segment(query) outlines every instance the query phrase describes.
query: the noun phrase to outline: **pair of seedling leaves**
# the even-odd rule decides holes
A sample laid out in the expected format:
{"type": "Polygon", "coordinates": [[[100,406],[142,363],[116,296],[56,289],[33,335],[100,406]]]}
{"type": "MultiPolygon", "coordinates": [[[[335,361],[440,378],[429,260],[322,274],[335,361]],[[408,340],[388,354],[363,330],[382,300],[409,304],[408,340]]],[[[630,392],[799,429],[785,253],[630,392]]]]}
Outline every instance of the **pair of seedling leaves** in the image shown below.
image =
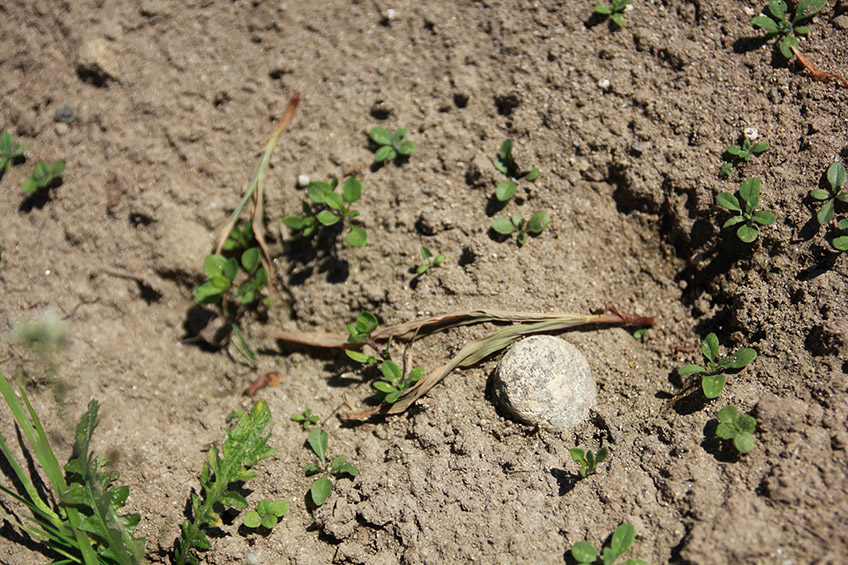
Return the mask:
{"type": "MultiPolygon", "coordinates": [[[[61,175],[65,168],[65,160],[60,159],[52,163],[40,161],[36,164],[33,174],[23,182],[21,189],[22,193],[29,195],[53,185],[61,175]]],[[[10,132],[4,130],[0,136],[0,176],[6,174],[16,162],[22,161],[27,148],[21,144],[15,143],[10,132]]]]}
{"type": "MultiPolygon", "coordinates": [[[[519,169],[512,154],[513,146],[512,139],[507,139],[502,145],[498,154],[492,161],[496,169],[510,178],[499,183],[496,188],[495,197],[502,202],[507,201],[515,195],[517,188],[517,180],[522,178],[532,182],[540,176],[540,170],[535,167],[529,171],[523,172],[519,169]]],[[[525,220],[520,213],[516,212],[509,217],[496,218],[491,226],[493,230],[502,235],[518,234],[517,241],[519,245],[523,245],[527,239],[527,234],[538,235],[550,224],[550,215],[545,211],[534,213],[529,220],[525,220]]]]}
{"type": "MultiPolygon", "coordinates": [[[[265,306],[270,303],[271,297],[260,298],[262,291],[268,284],[268,272],[261,264],[261,252],[259,246],[248,248],[241,253],[239,262],[234,258],[216,254],[208,255],[204,262],[203,270],[208,280],[194,289],[193,294],[195,299],[202,304],[218,304],[225,308],[224,299],[230,297],[240,305],[248,305],[260,299],[265,306]],[[236,280],[240,266],[248,277],[240,285],[236,285],[236,280]]],[[[243,229],[235,227],[222,248],[226,251],[237,251],[255,242],[250,224],[246,224],[243,229]]]]}
{"type": "MultiPolygon", "coordinates": [[[[817,219],[820,225],[826,225],[834,219],[836,202],[848,203],[848,189],[845,185],[846,179],[846,169],[840,162],[833,162],[825,174],[831,190],[816,189],[811,192],[812,198],[825,202],[817,214],[817,219]]],[[[843,251],[848,250],[848,219],[842,219],[837,224],[840,231],[845,231],[846,235],[834,238],[833,244],[836,249],[843,251]]]]}
{"type": "Polygon", "coordinates": [[[408,130],[402,128],[398,129],[393,135],[387,129],[380,127],[374,127],[370,133],[370,137],[379,147],[375,153],[375,162],[380,163],[391,161],[399,157],[407,157],[417,152],[418,148],[413,142],[405,139],[408,130]]]}
{"type": "Polygon", "coordinates": [[[706,367],[695,364],[689,364],[679,369],[678,373],[682,376],[701,374],[701,387],[706,398],[714,399],[722,392],[726,381],[725,372],[741,370],[755,360],[757,356],[756,351],[750,348],[741,348],[731,356],[719,358],[719,342],[717,336],[711,332],[702,343],[701,350],[707,361],[706,367]]]}
{"type": "Polygon", "coordinates": [[[316,506],[322,506],[332,491],[333,483],[330,477],[339,477],[343,475],[355,477],[359,474],[359,470],[354,464],[347,462],[345,456],[338,456],[330,461],[327,460],[328,442],[328,435],[322,428],[313,428],[307,439],[307,443],[319,460],[319,463],[308,464],[305,469],[305,474],[309,476],[322,475],[311,484],[310,493],[312,500],[316,506]]]}
{"type": "MultiPolygon", "coordinates": [[[[600,562],[604,565],[613,565],[618,558],[630,548],[635,539],[635,527],[627,522],[619,526],[613,534],[610,543],[608,547],[603,548],[602,559],[595,547],[588,542],[584,541],[576,543],[571,549],[571,554],[577,563],[584,565],[595,564],[600,562]]],[[[637,559],[628,559],[623,565],[647,565],[644,561],[637,559]]]]}
{"type": "Polygon", "coordinates": [[[803,0],[796,5],[795,11],[790,20],[788,6],[784,0],[769,0],[768,9],[770,16],[762,15],[754,17],[751,22],[753,26],[765,30],[767,38],[777,37],[776,48],[787,61],[793,57],[792,47],[798,47],[799,43],[796,36],[803,36],[809,34],[810,28],[802,24],[820,11],[826,4],[828,0],[803,0]]]}
{"type": "Polygon", "coordinates": [[[610,5],[599,4],[595,6],[594,13],[604,16],[609,16],[613,23],[619,27],[623,27],[627,24],[624,18],[624,13],[627,7],[630,3],[630,0],[612,0],[610,5]]]}
{"type": "Polygon", "coordinates": [[[307,196],[313,205],[306,201],[302,203],[303,216],[290,216],[283,219],[283,223],[290,228],[297,231],[302,231],[304,236],[308,237],[314,234],[319,225],[332,226],[340,222],[346,224],[349,229],[344,239],[350,246],[361,247],[367,244],[367,235],[364,229],[353,225],[352,220],[360,215],[358,211],[350,209],[350,205],[357,201],[361,198],[362,190],[361,182],[353,176],[344,181],[340,194],[335,191],[339,181],[335,178],[331,182],[319,181],[312,181],[307,188],[307,196]]]}
{"type": "Polygon", "coordinates": [[[726,152],[731,158],[720,166],[719,176],[725,177],[730,175],[734,166],[741,163],[748,163],[754,155],[758,155],[768,150],[769,146],[768,142],[753,143],[747,136],[744,137],[741,145],[735,144],[728,146],[726,152]]]}
{"type": "Polygon", "coordinates": [[[762,185],[760,179],[754,177],[748,179],[742,183],[738,191],[738,196],[728,192],[723,192],[717,196],[717,203],[724,208],[737,213],[726,221],[721,228],[739,225],[736,232],[738,238],[745,243],[751,243],[757,239],[759,232],[757,225],[771,225],[775,223],[776,219],[772,213],[756,209],[759,204],[759,197],[762,185]]]}
{"type": "Polygon", "coordinates": [[[745,414],[739,414],[738,409],[734,406],[727,406],[718,412],[717,416],[720,423],[716,430],[716,434],[719,438],[727,440],[732,440],[734,446],[740,453],[745,454],[753,450],[755,446],[755,442],[753,435],[756,428],[756,419],[749,415],[745,414]]]}
{"type": "Polygon", "coordinates": [[[598,464],[606,460],[608,453],[607,447],[602,447],[596,454],[589,450],[585,451],[580,448],[574,448],[570,449],[570,457],[580,466],[579,473],[581,477],[585,478],[590,474],[594,472],[598,464]]]}

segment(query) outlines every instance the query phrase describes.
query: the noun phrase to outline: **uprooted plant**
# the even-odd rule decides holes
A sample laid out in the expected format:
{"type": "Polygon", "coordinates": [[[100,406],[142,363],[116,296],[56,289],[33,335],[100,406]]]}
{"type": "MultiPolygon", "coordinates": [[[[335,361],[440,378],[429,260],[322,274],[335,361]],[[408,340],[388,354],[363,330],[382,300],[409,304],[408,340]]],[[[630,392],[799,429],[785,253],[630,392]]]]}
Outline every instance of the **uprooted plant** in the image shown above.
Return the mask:
{"type": "Polygon", "coordinates": [[[725,385],[726,379],[725,373],[731,370],[738,371],[750,364],[756,359],[757,355],[756,351],[750,348],[741,348],[731,355],[726,357],[719,357],[719,342],[715,333],[711,333],[703,340],[701,348],[702,354],[707,359],[706,367],[695,364],[688,364],[678,370],[679,375],[684,376],[701,374],[701,386],[704,396],[708,399],[714,399],[721,393],[725,385]]]}

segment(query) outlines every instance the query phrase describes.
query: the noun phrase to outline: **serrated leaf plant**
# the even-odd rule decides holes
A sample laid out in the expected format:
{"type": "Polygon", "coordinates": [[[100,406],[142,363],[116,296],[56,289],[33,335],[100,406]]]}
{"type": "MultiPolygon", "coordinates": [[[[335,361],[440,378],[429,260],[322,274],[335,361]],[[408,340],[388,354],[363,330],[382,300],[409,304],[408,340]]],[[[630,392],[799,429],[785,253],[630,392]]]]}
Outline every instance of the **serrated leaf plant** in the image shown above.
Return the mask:
{"type": "Polygon", "coordinates": [[[731,370],[736,371],[741,370],[755,360],[757,356],[756,351],[750,348],[741,348],[731,355],[726,357],[719,357],[720,344],[715,333],[711,333],[703,340],[701,348],[702,354],[707,359],[706,367],[695,364],[688,364],[678,370],[679,375],[686,376],[697,374],[701,374],[701,387],[705,397],[709,399],[714,399],[721,393],[725,385],[726,379],[725,373],[731,370]]]}
{"type": "Polygon", "coordinates": [[[446,255],[440,254],[434,257],[432,252],[426,247],[422,246],[420,252],[421,258],[426,262],[416,267],[416,275],[422,275],[430,269],[442,263],[446,260],[446,255]]]}
{"type": "Polygon", "coordinates": [[[36,165],[32,176],[24,180],[21,189],[22,193],[29,195],[41,190],[48,188],[56,182],[60,177],[65,168],[65,160],[60,159],[52,163],[43,161],[39,161],[36,165]]]}
{"type": "Polygon", "coordinates": [[[547,228],[550,223],[550,215],[544,211],[535,213],[527,222],[518,212],[509,217],[496,218],[492,225],[492,229],[496,232],[503,235],[510,235],[517,232],[517,242],[519,246],[524,244],[527,240],[527,234],[538,235],[547,228]]]}
{"type": "Polygon", "coordinates": [[[16,460],[1,434],[0,449],[21,490],[17,492],[0,484],[1,491],[26,507],[32,513],[21,521],[7,514],[7,520],[63,558],[59,563],[83,563],[87,565],[133,565],[146,563],[144,555],[145,538],[135,538],[133,533],[140,519],[139,514],[119,514],[129,495],[129,487],[113,485],[120,473],[103,471],[104,458],[95,457],[90,450],[91,439],[98,422],[99,405],[96,400],[91,400],[76,429],[71,459],[62,469],[46,437],[45,431],[23,388],[19,392],[24,404],[19,400],[6,377],[0,372],[0,391],[30,451],[38,461],[58,503],[53,507],[43,496],[41,487],[42,481],[30,464],[28,475],[16,460]]]}
{"type": "Polygon", "coordinates": [[[307,188],[307,196],[311,203],[304,201],[302,204],[303,216],[289,216],[283,219],[283,223],[288,227],[296,231],[301,231],[306,238],[313,235],[319,226],[331,226],[341,223],[349,229],[345,237],[345,242],[354,247],[361,247],[367,244],[367,234],[365,229],[354,225],[353,220],[361,214],[349,206],[361,198],[362,190],[361,182],[356,177],[350,177],[344,181],[340,194],[334,191],[340,182],[335,178],[331,182],[321,181],[312,181],[307,188]]]}
{"type": "MultiPolygon", "coordinates": [[[[603,548],[602,557],[596,549],[589,542],[583,541],[576,543],[570,550],[572,558],[580,565],[585,565],[603,563],[603,565],[613,565],[618,558],[630,548],[635,539],[635,527],[628,523],[623,523],[614,532],[608,547],[603,548]]],[[[637,559],[627,559],[623,565],[647,565],[644,561],[637,559]]]]}
{"type": "Polygon", "coordinates": [[[843,164],[837,161],[831,164],[828,168],[826,174],[827,181],[830,186],[830,190],[816,189],[812,190],[810,194],[812,198],[824,202],[823,206],[818,212],[816,217],[820,225],[824,225],[830,222],[833,218],[835,214],[835,207],[837,202],[844,203],[848,202],[848,187],[845,186],[846,176],[846,170],[843,164]]]}
{"type": "Polygon", "coordinates": [[[742,163],[749,163],[753,155],[758,155],[768,150],[769,144],[766,142],[753,143],[746,135],[741,144],[733,144],[727,147],[725,151],[729,158],[726,162],[722,163],[720,170],[720,176],[729,176],[732,171],[733,167],[742,163]]]}
{"type": "Polygon", "coordinates": [[[717,417],[720,422],[716,430],[716,435],[720,438],[726,440],[732,440],[734,446],[737,451],[742,454],[748,453],[754,449],[755,445],[753,434],[756,428],[756,419],[749,415],[745,414],[739,414],[738,409],[734,406],[730,405],[723,408],[718,412],[717,417]]]}
{"type": "Polygon", "coordinates": [[[248,503],[232,483],[243,483],[256,477],[258,473],[250,468],[271,455],[275,449],[267,445],[273,424],[267,401],[259,400],[249,412],[242,413],[233,427],[228,430],[221,451],[214,443],[210,448],[200,476],[201,494],[191,493],[191,516],[182,523],[180,536],[175,545],[174,560],[179,565],[189,563],[195,565],[199,562],[192,550],[206,551],[212,546],[204,530],[221,525],[222,521],[215,507],[248,508],[248,503]]]}
{"type": "Polygon", "coordinates": [[[531,182],[536,180],[540,175],[540,170],[535,167],[528,171],[521,171],[516,163],[512,154],[514,146],[513,140],[507,139],[501,145],[499,152],[493,160],[494,167],[509,178],[499,183],[496,187],[495,196],[499,201],[504,202],[513,197],[516,192],[519,180],[523,179],[531,182]]]}
{"type": "Polygon", "coordinates": [[[243,521],[243,525],[248,528],[253,529],[259,528],[260,526],[268,530],[273,529],[290,508],[290,504],[284,500],[277,501],[272,503],[264,499],[258,503],[256,510],[252,511],[245,515],[243,521]]]}
{"type": "Polygon", "coordinates": [[[775,223],[776,219],[772,213],[765,211],[757,210],[762,185],[760,179],[752,177],[742,183],[736,195],[728,192],[723,192],[717,196],[717,204],[737,214],[728,219],[723,225],[722,229],[738,225],[736,232],[738,239],[745,243],[751,243],[756,240],[759,234],[758,225],[771,225],[775,223]]]}
{"type": "Polygon", "coordinates": [[[359,474],[358,468],[353,464],[348,462],[344,456],[338,456],[331,460],[327,460],[328,444],[328,435],[322,428],[314,428],[308,436],[307,443],[310,448],[319,459],[319,463],[308,464],[305,469],[306,476],[321,475],[311,483],[310,495],[314,504],[319,507],[326,501],[332,491],[333,485],[333,478],[337,479],[342,476],[347,475],[353,478],[359,474]]]}
{"type": "Polygon", "coordinates": [[[609,16],[612,22],[619,27],[624,27],[626,24],[624,13],[630,3],[630,0],[612,0],[610,5],[599,4],[595,6],[594,13],[604,16],[609,16]]]}
{"type": "Polygon", "coordinates": [[[602,447],[596,454],[590,450],[585,451],[577,447],[570,449],[570,455],[573,461],[577,463],[580,467],[579,472],[580,476],[584,478],[595,471],[597,465],[605,461],[608,454],[607,447],[602,447]]]}
{"type": "Polygon", "coordinates": [[[406,128],[400,128],[391,134],[386,128],[380,127],[375,127],[370,132],[370,138],[377,144],[378,148],[375,153],[375,163],[383,163],[395,160],[398,156],[407,157],[417,152],[418,148],[413,142],[405,139],[407,132],[406,128]]]}
{"type": "Polygon", "coordinates": [[[7,131],[3,131],[0,135],[0,178],[9,171],[14,164],[23,160],[27,148],[23,145],[14,142],[12,134],[7,131]]]}
{"type": "Polygon", "coordinates": [[[826,5],[827,0],[802,0],[796,4],[794,13],[790,19],[788,6],[784,0],[769,0],[768,7],[769,15],[762,15],[754,17],[751,22],[754,27],[764,30],[768,39],[777,38],[775,45],[776,50],[787,60],[791,59],[793,55],[791,48],[800,46],[797,37],[807,35],[810,30],[807,25],[803,25],[826,5]]]}

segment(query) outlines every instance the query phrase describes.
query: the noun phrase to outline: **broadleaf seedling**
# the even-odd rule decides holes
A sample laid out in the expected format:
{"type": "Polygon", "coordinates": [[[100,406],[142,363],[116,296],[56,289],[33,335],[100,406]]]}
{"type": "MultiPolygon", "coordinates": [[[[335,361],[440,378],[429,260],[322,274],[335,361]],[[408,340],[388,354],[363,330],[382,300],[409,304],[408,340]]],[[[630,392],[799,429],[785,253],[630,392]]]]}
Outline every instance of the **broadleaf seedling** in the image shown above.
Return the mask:
{"type": "Polygon", "coordinates": [[[322,428],[313,428],[308,437],[307,443],[312,451],[319,458],[319,463],[308,464],[305,469],[306,476],[321,475],[311,483],[310,492],[313,503],[317,506],[321,506],[327,499],[332,491],[333,485],[332,478],[338,478],[344,475],[355,477],[359,474],[359,470],[354,464],[347,462],[345,456],[338,456],[331,460],[327,461],[328,435],[322,428]]]}
{"type": "MultiPolygon", "coordinates": [[[[616,560],[631,547],[635,539],[635,527],[628,523],[623,523],[617,528],[613,534],[608,547],[603,548],[603,558],[602,563],[605,565],[613,565],[616,560]]],[[[578,564],[585,565],[598,563],[600,556],[598,551],[588,542],[582,541],[575,544],[571,549],[571,555],[578,564]]],[[[644,561],[637,559],[628,559],[623,565],[646,565],[644,561]]]]}
{"type": "Polygon", "coordinates": [[[12,134],[7,131],[3,131],[0,135],[0,178],[9,171],[14,164],[23,160],[27,148],[23,145],[14,142],[12,134]]]}
{"type": "Polygon", "coordinates": [[[260,526],[268,530],[273,529],[290,508],[289,502],[282,500],[274,502],[273,503],[263,499],[258,504],[256,510],[252,511],[245,515],[243,521],[243,525],[248,528],[253,529],[259,528],[260,526]]]}
{"type": "Polygon", "coordinates": [[[308,430],[311,426],[316,425],[320,420],[319,416],[312,414],[312,410],[310,408],[306,408],[302,413],[298,414],[293,414],[290,419],[301,424],[304,430],[308,430]]]}
{"type": "Polygon", "coordinates": [[[446,259],[445,255],[441,254],[434,257],[432,252],[426,247],[422,246],[420,251],[421,257],[425,262],[417,267],[416,272],[417,275],[421,275],[428,271],[429,269],[438,265],[445,261],[446,259]]]}
{"type": "Polygon", "coordinates": [[[43,161],[39,161],[36,165],[32,176],[24,180],[21,189],[22,193],[27,194],[32,194],[40,190],[50,188],[60,177],[65,168],[65,160],[60,159],[52,163],[43,161]]]}
{"type": "Polygon", "coordinates": [[[756,419],[747,414],[739,414],[738,410],[735,406],[729,405],[720,410],[717,415],[719,422],[720,422],[716,430],[716,435],[720,438],[726,440],[732,440],[734,446],[739,453],[745,454],[753,450],[755,446],[755,441],[753,435],[756,428],[756,419]]]}
{"type": "Polygon", "coordinates": [[[595,6],[594,13],[604,16],[609,16],[613,23],[619,27],[624,27],[626,24],[624,13],[630,3],[630,0],[612,0],[610,5],[599,4],[595,6]]]}
{"type": "Polygon", "coordinates": [[[512,154],[514,145],[512,139],[507,139],[502,144],[498,155],[493,159],[493,163],[496,169],[510,178],[500,182],[496,187],[495,195],[498,201],[504,202],[513,197],[517,189],[518,181],[522,179],[532,182],[536,180],[540,174],[540,170],[534,167],[531,170],[522,172],[516,163],[512,154]]]}
{"type": "Polygon", "coordinates": [[[391,134],[386,128],[376,127],[370,131],[370,137],[378,146],[375,156],[375,163],[383,163],[394,160],[399,156],[407,157],[417,152],[418,148],[413,142],[405,139],[408,130],[401,128],[391,134]]]}
{"type": "Polygon", "coordinates": [[[732,370],[738,371],[750,364],[756,359],[757,355],[756,351],[750,348],[741,348],[731,355],[726,357],[719,358],[719,342],[715,333],[711,333],[703,340],[701,348],[702,354],[707,359],[706,367],[694,364],[688,364],[678,370],[679,375],[686,376],[697,374],[701,375],[701,387],[706,398],[713,399],[717,397],[723,389],[726,381],[725,372],[732,370]]]}
{"type": "Polygon", "coordinates": [[[596,454],[589,450],[584,451],[582,448],[575,448],[570,449],[570,456],[580,467],[579,471],[580,476],[584,478],[595,471],[597,465],[605,461],[608,454],[607,447],[602,447],[596,454]]]}
{"type": "Polygon", "coordinates": [[[341,223],[349,229],[344,240],[353,247],[361,247],[367,244],[367,234],[365,229],[354,225],[353,220],[361,214],[349,206],[361,198],[362,190],[361,182],[356,177],[350,177],[344,181],[340,194],[334,191],[338,185],[338,180],[334,178],[331,182],[319,181],[312,181],[307,188],[307,196],[312,203],[304,201],[302,204],[303,216],[289,216],[283,219],[283,223],[288,227],[296,231],[301,231],[306,238],[314,234],[319,224],[328,227],[341,223]]]}
{"type": "Polygon", "coordinates": [[[824,225],[830,222],[833,218],[835,214],[835,206],[837,201],[843,203],[848,202],[848,187],[845,186],[846,176],[846,170],[843,164],[837,161],[831,164],[828,168],[826,174],[827,181],[830,186],[830,190],[816,189],[812,190],[810,194],[816,200],[824,201],[824,204],[817,214],[817,219],[820,225],[824,225]]]}
{"type": "Polygon", "coordinates": [[[848,251],[848,219],[841,219],[838,223],[838,229],[846,235],[839,236],[834,238],[832,243],[834,247],[838,250],[843,251],[848,251]]]}
{"type": "Polygon", "coordinates": [[[736,196],[728,192],[724,192],[718,195],[717,202],[720,206],[737,213],[726,221],[722,227],[724,229],[735,225],[739,225],[736,231],[738,239],[745,243],[751,243],[757,239],[759,232],[757,225],[771,225],[775,223],[776,219],[772,213],[765,211],[757,210],[761,188],[761,180],[753,176],[742,183],[736,196]],[[744,204],[744,209],[740,202],[740,198],[744,204]]]}
{"type": "Polygon", "coordinates": [[[396,363],[390,360],[385,360],[381,365],[381,372],[384,380],[378,380],[373,383],[373,387],[382,394],[382,400],[389,404],[396,402],[401,395],[423,377],[425,370],[423,366],[416,367],[404,378],[402,370],[396,363]]]}
{"type": "Polygon", "coordinates": [[[749,163],[753,155],[758,155],[768,150],[769,146],[767,142],[754,143],[745,135],[741,145],[735,144],[731,145],[726,148],[725,153],[730,157],[726,162],[722,163],[720,170],[720,176],[729,176],[732,171],[733,167],[742,163],[749,163]]]}
{"type": "Polygon", "coordinates": [[[809,27],[803,24],[821,10],[826,4],[828,0],[801,0],[796,6],[795,12],[790,21],[787,3],[783,0],[769,0],[768,7],[769,15],[762,15],[754,17],[751,22],[753,26],[764,30],[768,39],[777,38],[775,45],[777,51],[787,60],[793,57],[792,47],[798,47],[799,43],[796,36],[806,36],[810,31],[809,27]]]}
{"type": "Polygon", "coordinates": [[[518,245],[522,245],[526,242],[528,233],[535,236],[539,234],[547,228],[550,222],[550,215],[545,211],[535,213],[527,222],[517,211],[510,217],[497,218],[492,225],[492,229],[496,232],[503,235],[510,235],[516,232],[518,233],[517,240],[518,245]]]}

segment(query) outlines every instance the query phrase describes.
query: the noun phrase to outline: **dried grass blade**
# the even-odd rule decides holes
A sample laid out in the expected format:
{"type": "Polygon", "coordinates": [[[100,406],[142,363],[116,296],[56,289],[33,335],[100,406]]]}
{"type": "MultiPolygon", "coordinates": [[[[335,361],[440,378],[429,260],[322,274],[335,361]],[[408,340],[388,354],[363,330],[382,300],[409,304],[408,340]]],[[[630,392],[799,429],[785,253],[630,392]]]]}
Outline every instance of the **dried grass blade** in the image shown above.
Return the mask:
{"type": "Polygon", "coordinates": [[[848,81],[839,74],[826,72],[822,71],[817,68],[799,51],[794,46],[790,46],[790,48],[795,55],[799,63],[816,79],[824,79],[833,78],[840,82],[843,87],[848,88],[848,81]]]}

